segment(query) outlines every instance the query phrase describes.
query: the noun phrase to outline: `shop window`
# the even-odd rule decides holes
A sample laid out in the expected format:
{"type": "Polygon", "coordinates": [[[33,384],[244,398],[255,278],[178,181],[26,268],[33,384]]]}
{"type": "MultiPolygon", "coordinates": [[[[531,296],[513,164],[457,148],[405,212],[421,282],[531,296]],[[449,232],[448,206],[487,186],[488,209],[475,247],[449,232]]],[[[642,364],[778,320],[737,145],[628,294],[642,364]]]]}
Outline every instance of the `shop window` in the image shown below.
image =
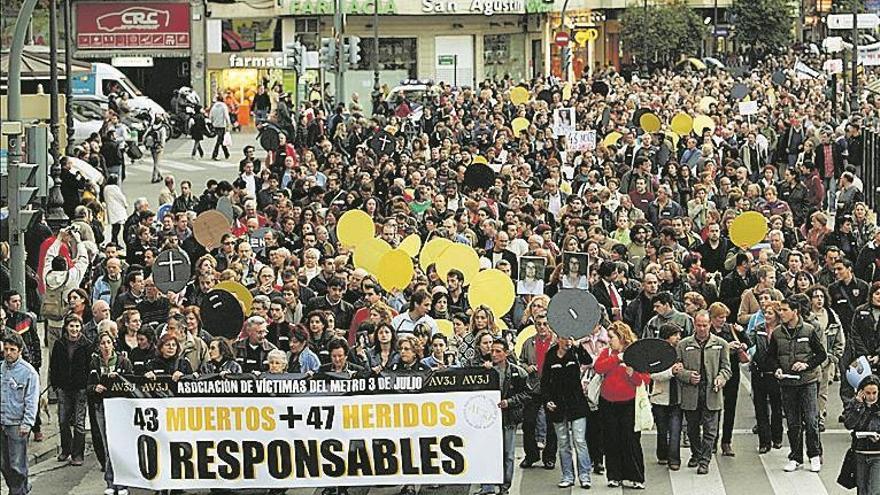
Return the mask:
{"type": "Polygon", "coordinates": [[[222,52],[276,52],[281,51],[281,23],[279,19],[267,18],[263,19],[222,19],[222,52]]]}
{"type": "Polygon", "coordinates": [[[518,79],[527,77],[526,67],[525,46],[526,40],[524,34],[495,34],[483,36],[483,60],[486,76],[495,79],[502,78],[508,76],[518,79]]]}
{"type": "MultiPolygon", "coordinates": [[[[378,67],[380,71],[399,70],[406,70],[410,78],[417,78],[417,38],[379,38],[378,67]]],[[[360,46],[362,58],[356,70],[373,70],[373,60],[376,58],[374,38],[370,37],[362,37],[360,46]]]]}

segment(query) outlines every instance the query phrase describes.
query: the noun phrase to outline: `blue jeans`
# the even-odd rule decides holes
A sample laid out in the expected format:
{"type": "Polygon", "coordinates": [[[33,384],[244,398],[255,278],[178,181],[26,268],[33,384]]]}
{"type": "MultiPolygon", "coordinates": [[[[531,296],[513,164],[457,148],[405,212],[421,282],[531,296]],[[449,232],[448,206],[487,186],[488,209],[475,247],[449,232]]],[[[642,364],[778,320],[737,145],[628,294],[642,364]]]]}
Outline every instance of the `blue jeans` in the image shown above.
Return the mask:
{"type": "Polygon", "coordinates": [[[20,436],[20,425],[4,425],[0,437],[0,450],[2,454],[0,458],[0,469],[8,487],[10,495],[26,495],[30,490],[28,478],[27,443],[28,436],[20,436]]]}
{"type": "Polygon", "coordinates": [[[679,405],[665,406],[666,405],[653,404],[652,409],[657,431],[657,438],[656,455],[658,460],[666,460],[670,464],[681,464],[680,453],[680,441],[682,426],[682,412],[679,405]]]}
{"type": "Polygon", "coordinates": [[[69,455],[76,460],[82,460],[84,456],[85,444],[85,419],[87,410],[86,393],[85,389],[73,390],[58,389],[58,419],[61,441],[61,455],[69,455]]]}
{"type": "Polygon", "coordinates": [[[105,466],[104,479],[107,487],[118,490],[124,488],[124,486],[114,484],[114,471],[110,456],[109,447],[107,442],[106,419],[104,405],[102,400],[98,399],[95,403],[95,407],[96,425],[92,425],[98,429],[105,448],[104,455],[105,455],[104,466],[105,466]]]}
{"type": "Polygon", "coordinates": [[[874,455],[856,454],[856,463],[857,495],[880,495],[880,456],[874,455]]]}
{"type": "MultiPolygon", "coordinates": [[[[499,486],[504,490],[509,490],[512,484],[513,473],[514,469],[515,451],[515,434],[517,430],[517,425],[505,425],[503,428],[503,445],[504,467],[504,474],[503,483],[499,486]]],[[[490,484],[482,484],[480,492],[485,493],[495,493],[495,489],[496,485],[490,484]]]]}
{"type": "Polygon", "coordinates": [[[808,458],[822,455],[822,449],[818,427],[818,384],[814,382],[808,384],[796,386],[781,386],[783,407],[785,412],[788,430],[788,437],[791,450],[788,458],[803,464],[804,438],[806,439],[806,449],[808,458]]]}
{"type": "Polygon", "coordinates": [[[581,483],[588,483],[592,481],[590,475],[592,467],[586,440],[586,417],[553,424],[557,437],[557,446],[559,453],[562,477],[561,481],[574,482],[574,469],[572,451],[572,439],[577,457],[578,469],[578,476],[581,483]]]}

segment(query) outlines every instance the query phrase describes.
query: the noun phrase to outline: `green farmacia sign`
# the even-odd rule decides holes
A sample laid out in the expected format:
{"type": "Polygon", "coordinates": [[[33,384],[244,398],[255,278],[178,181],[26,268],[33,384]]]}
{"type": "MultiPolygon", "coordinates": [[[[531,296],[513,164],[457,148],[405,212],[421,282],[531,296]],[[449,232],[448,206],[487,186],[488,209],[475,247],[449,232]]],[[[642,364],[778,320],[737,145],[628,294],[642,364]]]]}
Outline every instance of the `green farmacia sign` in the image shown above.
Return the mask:
{"type": "MultiPolygon", "coordinates": [[[[378,13],[381,15],[393,15],[397,14],[396,0],[342,0],[344,13],[348,15],[372,15],[374,12],[374,2],[378,1],[378,13]]],[[[292,0],[290,4],[290,10],[293,15],[331,15],[335,13],[335,0],[292,0]]]]}

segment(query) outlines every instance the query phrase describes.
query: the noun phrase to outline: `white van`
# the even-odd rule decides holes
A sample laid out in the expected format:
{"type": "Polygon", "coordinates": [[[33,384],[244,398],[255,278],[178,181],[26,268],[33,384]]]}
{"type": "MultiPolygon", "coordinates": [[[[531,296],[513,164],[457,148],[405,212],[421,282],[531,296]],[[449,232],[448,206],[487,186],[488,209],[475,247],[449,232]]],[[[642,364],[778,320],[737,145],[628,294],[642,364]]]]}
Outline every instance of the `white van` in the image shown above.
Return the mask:
{"type": "Polygon", "coordinates": [[[129,104],[134,109],[148,109],[155,114],[163,114],[167,111],[160,105],[142,93],[126,75],[110,64],[102,63],[93,63],[91,73],[75,77],[71,80],[71,90],[74,97],[80,95],[88,95],[105,97],[114,92],[118,94],[127,93],[129,97],[129,104]]]}

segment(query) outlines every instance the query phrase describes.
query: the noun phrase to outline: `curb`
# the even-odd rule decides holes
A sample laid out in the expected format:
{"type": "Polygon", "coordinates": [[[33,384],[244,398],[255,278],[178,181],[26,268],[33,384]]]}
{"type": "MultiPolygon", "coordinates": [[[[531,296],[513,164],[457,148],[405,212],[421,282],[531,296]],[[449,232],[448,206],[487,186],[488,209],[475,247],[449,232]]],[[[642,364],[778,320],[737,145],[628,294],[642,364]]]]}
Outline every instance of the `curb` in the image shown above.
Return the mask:
{"type": "MultiPolygon", "coordinates": [[[[28,459],[29,467],[32,467],[39,463],[43,462],[55,456],[58,450],[58,445],[60,445],[60,432],[55,433],[45,437],[43,441],[38,443],[40,444],[47,445],[41,451],[31,453],[29,448],[28,459]],[[49,447],[50,441],[52,446],[49,447]]],[[[91,445],[91,438],[87,431],[85,446],[90,447],[91,445]]],[[[87,448],[86,455],[93,451],[87,448]]]]}

